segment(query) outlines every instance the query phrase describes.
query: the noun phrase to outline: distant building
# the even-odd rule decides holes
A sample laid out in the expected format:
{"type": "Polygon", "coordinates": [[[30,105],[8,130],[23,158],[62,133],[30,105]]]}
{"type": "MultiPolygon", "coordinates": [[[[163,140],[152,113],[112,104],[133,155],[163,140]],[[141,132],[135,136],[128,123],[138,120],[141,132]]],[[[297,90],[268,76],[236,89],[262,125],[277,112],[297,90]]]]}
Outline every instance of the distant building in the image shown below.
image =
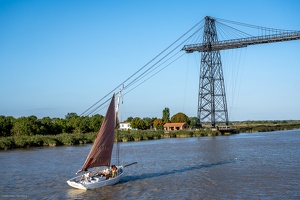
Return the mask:
{"type": "Polygon", "coordinates": [[[118,125],[120,125],[120,128],[118,129],[123,130],[127,130],[132,129],[131,126],[132,125],[128,122],[122,122],[118,125]]]}
{"type": "Polygon", "coordinates": [[[188,127],[187,123],[166,123],[164,126],[164,130],[167,131],[183,130],[186,130],[188,127]]]}

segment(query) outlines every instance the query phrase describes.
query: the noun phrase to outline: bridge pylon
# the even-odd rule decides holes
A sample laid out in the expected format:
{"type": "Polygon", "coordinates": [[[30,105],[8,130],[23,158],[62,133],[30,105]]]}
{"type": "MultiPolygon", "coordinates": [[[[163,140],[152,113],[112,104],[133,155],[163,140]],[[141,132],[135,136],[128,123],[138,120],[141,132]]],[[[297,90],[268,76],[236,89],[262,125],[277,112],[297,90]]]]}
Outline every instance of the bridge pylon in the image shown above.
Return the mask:
{"type": "MultiPolygon", "coordinates": [[[[198,104],[198,109],[197,113],[200,123],[204,124],[211,123],[211,127],[219,130],[223,129],[227,131],[229,123],[227,106],[225,89],[220,50],[225,50],[246,47],[250,45],[262,44],[295,40],[300,40],[300,31],[278,29],[268,28],[241,23],[226,20],[218,19],[218,22],[223,21],[237,25],[236,24],[249,28],[253,28],[259,30],[258,36],[253,36],[250,34],[245,33],[248,37],[225,39],[227,40],[218,41],[216,26],[216,19],[206,16],[205,18],[203,42],[201,43],[185,45],[182,49],[188,53],[192,53],[196,51],[201,52],[200,75],[199,81],[198,104]],[[226,124],[221,129],[218,124],[226,124]]],[[[237,28],[230,28],[241,33],[237,28]]],[[[231,27],[226,25],[225,25],[227,27],[231,27]]]]}
{"type": "Polygon", "coordinates": [[[201,53],[200,74],[199,81],[198,104],[198,109],[197,116],[201,123],[206,123],[210,122],[212,128],[216,127],[216,124],[224,124],[228,126],[229,124],[227,105],[225,87],[222,66],[220,51],[218,50],[212,50],[211,45],[218,42],[218,38],[214,19],[207,16],[205,19],[204,32],[203,39],[203,43],[206,49],[201,53]]]}

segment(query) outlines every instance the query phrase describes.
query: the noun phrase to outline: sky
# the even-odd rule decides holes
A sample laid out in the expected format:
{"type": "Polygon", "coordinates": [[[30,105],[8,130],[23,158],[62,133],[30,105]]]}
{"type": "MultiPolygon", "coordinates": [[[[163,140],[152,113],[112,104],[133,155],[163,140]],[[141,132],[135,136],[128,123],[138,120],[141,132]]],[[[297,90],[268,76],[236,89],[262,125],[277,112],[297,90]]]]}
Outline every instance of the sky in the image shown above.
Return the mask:
{"type": "MultiPolygon", "coordinates": [[[[64,118],[67,113],[73,112],[80,114],[147,63],[169,45],[206,16],[208,16],[265,27],[292,30],[300,30],[300,0],[254,0],[250,1],[228,0],[129,0],[125,1],[115,0],[0,0],[0,115],[17,117],[34,115],[40,118],[50,116],[64,118]]],[[[299,40],[293,41],[251,46],[235,51],[237,55],[234,64],[229,64],[233,59],[224,58],[223,67],[227,90],[227,98],[230,121],[257,120],[300,120],[300,87],[299,81],[300,67],[299,40]]],[[[197,117],[197,112],[200,54],[185,54],[179,61],[172,64],[123,97],[121,121],[130,117],[154,117],[161,118],[163,109],[169,107],[171,116],[181,111],[189,117],[197,117]]],[[[103,109],[99,114],[105,114],[103,109]]]]}

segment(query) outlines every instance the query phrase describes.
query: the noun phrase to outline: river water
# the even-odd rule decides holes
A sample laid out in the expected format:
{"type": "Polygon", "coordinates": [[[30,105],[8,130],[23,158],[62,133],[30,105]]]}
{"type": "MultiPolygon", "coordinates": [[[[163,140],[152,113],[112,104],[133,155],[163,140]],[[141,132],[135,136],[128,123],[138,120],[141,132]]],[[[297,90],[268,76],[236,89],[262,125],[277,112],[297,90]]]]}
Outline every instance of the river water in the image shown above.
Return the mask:
{"type": "Polygon", "coordinates": [[[74,176],[76,171],[80,169],[92,145],[33,148],[21,150],[0,151],[1,176],[0,181],[0,199],[300,199],[300,130],[292,130],[290,131],[283,131],[259,133],[243,133],[227,136],[192,138],[176,138],[136,142],[120,143],[120,155],[124,165],[138,160],[138,164],[126,168],[125,175],[119,184],[87,191],[74,189],[67,185],[66,181],[74,176]]]}

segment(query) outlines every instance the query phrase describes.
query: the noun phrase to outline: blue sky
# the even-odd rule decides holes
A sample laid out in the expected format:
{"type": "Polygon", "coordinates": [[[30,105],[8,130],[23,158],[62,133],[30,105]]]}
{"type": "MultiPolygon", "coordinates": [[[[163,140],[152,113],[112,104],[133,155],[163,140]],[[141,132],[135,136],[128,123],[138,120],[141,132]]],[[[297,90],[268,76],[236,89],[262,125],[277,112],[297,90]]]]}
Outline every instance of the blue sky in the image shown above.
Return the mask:
{"type": "MultiPolygon", "coordinates": [[[[205,17],[209,16],[266,27],[300,31],[300,2],[296,0],[270,0],[236,1],[213,0],[209,1],[195,0],[186,0],[182,1],[168,0],[91,1],[75,0],[0,0],[0,89],[1,93],[0,104],[0,115],[19,117],[34,115],[40,118],[47,116],[54,117],[63,117],[71,111],[80,114],[144,65],[193,26],[205,17]]],[[[226,75],[230,69],[224,64],[234,62],[225,57],[223,63],[225,81],[228,88],[227,97],[230,120],[275,120],[300,119],[300,90],[299,81],[300,67],[299,40],[286,42],[251,46],[234,52],[239,55],[234,64],[234,78],[226,75]]],[[[190,117],[197,116],[197,101],[199,70],[199,54],[186,54],[177,62],[169,66],[125,96],[121,118],[124,120],[128,117],[162,117],[162,110],[166,107],[170,108],[171,116],[181,111],[190,117]]]]}

